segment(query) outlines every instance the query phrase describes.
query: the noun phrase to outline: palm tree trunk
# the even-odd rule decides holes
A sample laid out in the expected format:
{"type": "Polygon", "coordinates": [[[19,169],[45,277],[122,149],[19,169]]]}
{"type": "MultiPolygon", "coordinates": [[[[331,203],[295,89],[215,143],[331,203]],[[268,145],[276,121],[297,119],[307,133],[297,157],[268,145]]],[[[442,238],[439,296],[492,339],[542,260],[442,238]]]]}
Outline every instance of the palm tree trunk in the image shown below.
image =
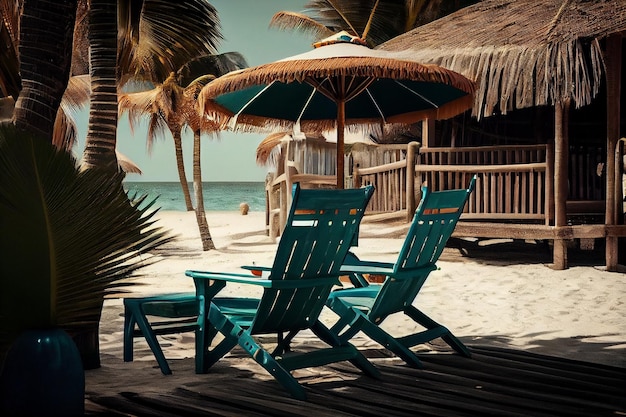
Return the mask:
{"type": "Polygon", "coordinates": [[[88,129],[82,163],[84,169],[97,168],[117,172],[118,166],[115,152],[116,144],[116,134],[118,115],[117,84],[117,0],[90,0],[89,30],[91,91],[88,129]]]}
{"type": "Polygon", "coordinates": [[[193,176],[194,192],[196,200],[196,216],[201,238],[203,249],[205,251],[216,248],[212,239],[206,217],[206,213],[204,209],[201,172],[200,158],[201,154],[200,138],[201,136],[200,131],[195,131],[194,134],[193,157],[193,176]]]}
{"type": "Polygon", "coordinates": [[[19,51],[22,88],[15,105],[14,120],[17,127],[52,141],[54,125],[58,109],[69,80],[73,42],[73,33],[76,15],[77,0],[24,1],[20,27],[20,38],[19,51]]]}
{"type": "MultiPolygon", "coordinates": [[[[89,21],[89,53],[91,85],[90,106],[88,129],[82,163],[83,169],[99,169],[117,173],[119,168],[115,151],[118,114],[117,81],[117,0],[90,0],[89,21]]],[[[100,316],[93,318],[91,327],[85,326],[85,331],[74,337],[83,361],[83,368],[88,369],[95,369],[100,367],[99,337],[99,324],[100,316]]]]}
{"type": "Polygon", "coordinates": [[[187,211],[194,211],[187,180],[184,165],[182,146],[181,134],[180,130],[172,130],[174,140],[176,159],[179,179],[183,193],[187,211]]]}

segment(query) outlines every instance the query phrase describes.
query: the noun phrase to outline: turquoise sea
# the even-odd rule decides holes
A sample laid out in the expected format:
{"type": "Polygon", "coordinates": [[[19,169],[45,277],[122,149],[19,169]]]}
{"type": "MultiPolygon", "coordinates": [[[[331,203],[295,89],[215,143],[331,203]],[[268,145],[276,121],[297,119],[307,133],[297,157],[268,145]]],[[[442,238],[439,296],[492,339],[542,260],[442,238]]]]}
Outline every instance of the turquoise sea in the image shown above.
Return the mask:
{"type": "MultiPolygon", "coordinates": [[[[249,205],[251,211],[265,211],[265,195],[263,182],[203,182],[204,206],[207,211],[238,211],[240,203],[245,202],[249,205]]],[[[157,197],[156,205],[163,210],[186,211],[182,189],[179,182],[124,182],[124,187],[131,197],[136,193],[138,197],[147,194],[149,200],[157,197]]],[[[194,205],[193,183],[188,183],[189,188],[194,205]]]]}

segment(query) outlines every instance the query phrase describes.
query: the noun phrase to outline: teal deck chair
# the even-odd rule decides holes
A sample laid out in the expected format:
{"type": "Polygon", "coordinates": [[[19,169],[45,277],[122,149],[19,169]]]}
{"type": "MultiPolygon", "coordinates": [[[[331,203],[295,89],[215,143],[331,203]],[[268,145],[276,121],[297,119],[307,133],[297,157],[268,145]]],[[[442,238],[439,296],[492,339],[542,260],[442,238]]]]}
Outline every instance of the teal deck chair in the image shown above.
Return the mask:
{"type": "Polygon", "coordinates": [[[361,261],[351,252],[347,257],[341,270],[349,275],[355,287],[335,290],[329,296],[327,304],[340,318],[331,328],[332,333],[339,334],[343,341],[349,340],[361,331],[405,361],[409,366],[421,368],[421,362],[411,348],[417,345],[440,337],[456,351],[467,357],[471,356],[469,349],[446,328],[429,317],[412,304],[430,273],[437,268],[436,263],[455,227],[468,198],[474,188],[475,178],[473,176],[467,189],[430,192],[425,186],[421,201],[395,263],[361,261]],[[387,318],[395,313],[405,314],[425,329],[416,333],[396,338],[378,326],[387,318]],[[382,284],[370,284],[363,278],[363,274],[375,274],[387,276],[382,284]]]}
{"type": "Polygon", "coordinates": [[[378,378],[380,373],[352,344],[339,338],[319,321],[319,316],[333,287],[339,284],[340,268],[352,243],[368,202],[373,192],[373,187],[345,190],[301,189],[296,185],[292,204],[268,278],[257,279],[248,274],[227,273],[189,270],[185,274],[194,279],[200,304],[196,342],[196,372],[203,373],[238,345],[266,370],[296,399],[306,399],[306,392],[290,372],[294,370],[348,360],[367,375],[378,378]],[[277,336],[277,344],[271,353],[256,340],[255,336],[269,334],[274,335],[295,334],[303,330],[310,330],[325,344],[318,349],[307,352],[288,352],[285,339],[277,336]],[[228,282],[248,284],[263,287],[261,299],[213,297],[228,282]],[[223,336],[219,341],[215,338],[219,333],[223,336]]]}
{"type": "MultiPolygon", "coordinates": [[[[144,338],[155,357],[161,371],[164,375],[168,375],[172,372],[159,341],[158,336],[188,332],[198,330],[197,320],[199,309],[199,300],[195,293],[170,293],[144,297],[127,297],[123,299],[124,307],[123,357],[126,363],[134,360],[134,340],[144,338]]],[[[254,269],[269,272],[272,268],[253,266],[241,266],[245,269],[254,269]]],[[[357,245],[359,217],[356,230],[353,236],[353,245],[357,245]]],[[[373,190],[366,192],[369,201],[373,190]]],[[[221,288],[215,287],[211,289],[217,293],[221,288]]],[[[252,300],[253,307],[257,305],[252,300]]],[[[299,186],[292,191],[299,190],[299,186]]],[[[223,304],[229,301],[224,299],[223,304]]],[[[305,190],[305,194],[310,192],[305,190]]]]}

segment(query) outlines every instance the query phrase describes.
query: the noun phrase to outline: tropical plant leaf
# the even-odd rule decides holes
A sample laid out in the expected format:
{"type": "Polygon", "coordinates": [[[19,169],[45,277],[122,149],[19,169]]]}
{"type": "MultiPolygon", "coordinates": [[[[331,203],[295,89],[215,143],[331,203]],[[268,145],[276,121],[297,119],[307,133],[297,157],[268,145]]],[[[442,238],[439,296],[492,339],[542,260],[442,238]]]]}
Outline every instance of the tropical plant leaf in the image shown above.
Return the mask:
{"type": "Polygon", "coordinates": [[[375,46],[403,32],[402,24],[406,11],[405,1],[389,0],[385,1],[369,0],[311,0],[305,6],[305,10],[299,13],[287,12],[279,12],[272,17],[271,26],[284,30],[295,30],[307,34],[313,34],[317,40],[324,38],[344,30],[353,35],[365,38],[370,46],[375,46]]]}
{"type": "Polygon", "coordinates": [[[60,326],[71,334],[87,324],[98,323],[104,297],[107,291],[142,267],[154,261],[149,255],[150,251],[173,239],[169,232],[159,228],[155,222],[153,205],[143,197],[135,200],[129,199],[121,184],[121,176],[108,177],[96,170],[79,171],[76,167],[76,161],[68,152],[58,150],[45,141],[19,132],[11,125],[0,128],[0,277],[0,344],[5,345],[15,335],[27,328],[60,326]]]}
{"type": "Polygon", "coordinates": [[[227,52],[220,54],[214,54],[204,55],[189,61],[179,68],[176,73],[176,78],[177,84],[185,88],[197,79],[202,78],[208,75],[212,75],[218,77],[232,71],[248,67],[248,64],[243,55],[237,52],[227,52]]]}
{"type": "MultiPolygon", "coordinates": [[[[206,1],[190,0],[181,0],[174,2],[167,0],[153,0],[144,2],[139,27],[139,33],[131,32],[129,26],[120,25],[120,37],[118,62],[121,73],[119,77],[121,86],[132,77],[156,81],[162,81],[191,59],[203,55],[217,52],[217,42],[222,39],[217,12],[213,6],[206,1]]],[[[121,7],[132,2],[121,2],[121,7]]]]}
{"type": "Polygon", "coordinates": [[[302,13],[287,11],[278,11],[272,18],[269,25],[270,28],[275,28],[279,30],[283,30],[296,31],[305,34],[310,34],[317,40],[319,40],[331,36],[336,33],[336,32],[316,21],[312,18],[302,13]]]}

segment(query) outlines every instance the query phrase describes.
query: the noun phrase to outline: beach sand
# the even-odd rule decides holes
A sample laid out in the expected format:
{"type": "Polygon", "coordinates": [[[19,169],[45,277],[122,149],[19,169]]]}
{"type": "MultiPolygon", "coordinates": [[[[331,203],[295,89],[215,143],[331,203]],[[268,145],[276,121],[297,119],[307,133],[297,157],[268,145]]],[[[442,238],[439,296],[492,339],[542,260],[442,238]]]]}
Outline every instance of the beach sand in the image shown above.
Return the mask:
{"type": "MultiPolygon", "coordinates": [[[[447,248],[438,263],[440,269],[432,273],[415,301],[416,305],[431,317],[445,325],[466,344],[503,347],[626,368],[626,273],[605,272],[603,266],[581,265],[580,259],[571,259],[572,267],[562,271],[550,269],[546,248],[532,243],[494,243],[480,247],[470,243],[475,250],[447,248]]],[[[183,274],[186,269],[241,272],[240,265],[271,265],[276,246],[265,233],[265,212],[251,212],[245,216],[237,212],[207,212],[207,218],[216,250],[202,251],[194,212],[160,212],[158,225],[172,231],[179,239],[164,246],[154,255],[160,258],[159,262],[142,269],[142,276],[133,279],[126,296],[140,296],[173,292],[194,292],[192,280],[183,274]]],[[[105,301],[101,323],[100,338],[103,369],[87,373],[87,390],[93,392],[112,384],[110,370],[143,367],[156,368],[156,361],[143,340],[135,340],[135,363],[123,364],[122,353],[123,311],[121,298],[113,297],[105,301]]],[[[353,250],[360,258],[393,262],[402,243],[406,223],[375,223],[366,221],[362,224],[359,245],[353,250]]],[[[182,335],[168,335],[161,340],[167,359],[193,358],[194,354],[193,332],[182,335]]],[[[413,323],[400,316],[388,319],[383,325],[396,335],[414,328],[413,323]]],[[[227,295],[251,296],[260,294],[258,289],[229,284],[221,293],[227,295]]],[[[376,344],[363,336],[353,340],[357,346],[370,346],[376,344]]],[[[331,312],[323,312],[323,321],[334,319],[331,312]]],[[[430,347],[435,348],[446,347],[436,341],[430,347]]],[[[149,384],[168,383],[163,379],[149,384]]]]}

